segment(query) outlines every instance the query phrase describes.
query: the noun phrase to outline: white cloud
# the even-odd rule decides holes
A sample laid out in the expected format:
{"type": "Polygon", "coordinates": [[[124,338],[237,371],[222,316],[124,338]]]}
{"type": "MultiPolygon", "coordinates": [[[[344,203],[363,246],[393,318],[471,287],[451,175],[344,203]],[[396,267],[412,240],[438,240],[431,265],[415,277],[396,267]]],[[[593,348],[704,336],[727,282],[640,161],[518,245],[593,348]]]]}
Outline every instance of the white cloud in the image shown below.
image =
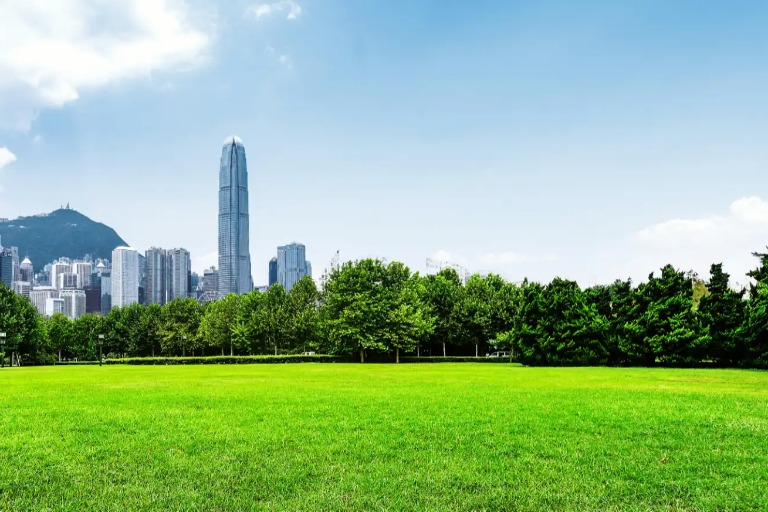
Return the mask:
{"type": "Polygon", "coordinates": [[[204,271],[212,266],[218,266],[218,251],[214,251],[205,254],[201,257],[192,259],[192,263],[194,267],[194,271],[202,276],[204,271]]]}
{"type": "Polygon", "coordinates": [[[655,224],[636,233],[624,240],[615,241],[613,246],[599,257],[595,272],[601,282],[608,282],[612,279],[631,277],[636,281],[644,280],[650,272],[656,271],[663,265],[669,263],[682,270],[693,270],[706,280],[710,265],[723,262],[725,271],[731,274],[733,283],[746,283],[745,273],[756,266],[757,261],[751,256],[751,252],[764,250],[768,242],[768,202],[758,197],[752,196],[738,199],[732,202],[727,212],[696,218],[679,218],[655,224]]]}
{"type": "Polygon", "coordinates": [[[670,247],[703,246],[714,243],[721,244],[727,240],[744,238],[756,234],[763,235],[768,224],[768,202],[764,201],[758,197],[753,196],[739,199],[731,203],[728,215],[713,215],[708,217],[695,219],[675,219],[656,224],[640,231],[635,236],[636,240],[645,244],[670,247]]]}
{"type": "Polygon", "coordinates": [[[0,33],[0,128],[28,131],[40,109],[60,107],[78,99],[84,90],[166,69],[191,66],[199,62],[211,39],[206,31],[192,25],[190,8],[181,0],[132,0],[120,2],[105,2],[97,0],[26,0],[22,2],[0,2],[0,19],[4,28],[0,33]]]}
{"type": "Polygon", "coordinates": [[[14,153],[5,147],[0,147],[0,169],[16,161],[17,159],[14,153]]]}
{"type": "Polygon", "coordinates": [[[291,20],[297,19],[302,13],[302,8],[295,2],[291,0],[281,0],[273,3],[257,4],[249,6],[246,11],[246,14],[259,18],[265,17],[277,13],[286,12],[286,19],[291,20]]]}

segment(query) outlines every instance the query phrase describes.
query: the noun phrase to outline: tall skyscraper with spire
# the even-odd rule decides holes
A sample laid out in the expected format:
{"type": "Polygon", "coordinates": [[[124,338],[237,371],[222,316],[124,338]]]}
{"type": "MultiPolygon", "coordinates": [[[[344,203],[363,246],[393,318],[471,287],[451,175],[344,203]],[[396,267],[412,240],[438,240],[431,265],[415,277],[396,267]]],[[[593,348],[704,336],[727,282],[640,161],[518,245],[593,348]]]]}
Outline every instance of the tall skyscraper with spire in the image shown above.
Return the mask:
{"type": "Polygon", "coordinates": [[[249,217],[246,157],[242,140],[235,135],[225,139],[221,157],[219,179],[219,222],[218,251],[219,273],[219,292],[223,294],[235,293],[242,294],[251,292],[251,265],[249,249],[249,217]]]}

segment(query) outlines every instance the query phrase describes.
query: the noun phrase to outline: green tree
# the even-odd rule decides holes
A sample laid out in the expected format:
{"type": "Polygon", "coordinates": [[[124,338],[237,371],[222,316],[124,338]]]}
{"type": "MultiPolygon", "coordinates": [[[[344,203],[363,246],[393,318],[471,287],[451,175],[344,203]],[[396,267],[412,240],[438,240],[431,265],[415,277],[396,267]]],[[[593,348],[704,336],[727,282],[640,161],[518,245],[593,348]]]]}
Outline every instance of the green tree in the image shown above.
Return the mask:
{"type": "Polygon", "coordinates": [[[456,310],[456,318],[461,326],[460,330],[468,342],[475,346],[475,357],[479,356],[481,347],[485,347],[489,340],[495,339],[500,333],[510,328],[508,320],[500,312],[498,308],[499,302],[497,298],[504,288],[505,283],[501,277],[491,274],[485,277],[476,274],[470,277],[460,297],[456,310]]]}
{"type": "Polygon", "coordinates": [[[430,344],[439,344],[442,348],[443,357],[447,356],[446,345],[458,344],[461,337],[457,315],[459,302],[461,298],[462,285],[458,274],[453,268],[442,269],[438,274],[423,277],[422,298],[425,308],[432,315],[434,328],[429,338],[430,344]]]}
{"type": "Polygon", "coordinates": [[[60,312],[54,314],[47,320],[46,324],[47,334],[50,346],[57,352],[59,362],[64,358],[68,358],[72,357],[71,344],[71,321],[67,316],[60,312]]]}
{"type": "Polygon", "coordinates": [[[290,350],[304,352],[310,350],[317,350],[319,346],[319,318],[318,309],[319,293],[315,284],[311,277],[305,276],[296,282],[287,296],[285,304],[285,310],[287,326],[287,338],[290,350]]]}
{"type": "Polygon", "coordinates": [[[86,314],[77,319],[72,322],[70,329],[71,348],[78,358],[89,360],[97,360],[99,356],[98,337],[102,332],[102,318],[91,314],[86,314]]]}
{"type": "Polygon", "coordinates": [[[159,329],[162,350],[166,354],[180,354],[185,357],[188,349],[194,352],[194,350],[201,347],[198,336],[198,330],[201,318],[199,305],[197,301],[191,298],[183,298],[170,301],[164,306],[162,312],[161,325],[159,329]]]}
{"type": "Polygon", "coordinates": [[[699,302],[698,311],[704,323],[708,328],[711,340],[706,356],[722,366],[736,366],[747,357],[747,347],[743,336],[739,335],[738,331],[744,321],[746,301],[743,300],[746,290],[734,291],[729,286],[729,274],[723,272],[722,264],[713,264],[710,269],[710,277],[707,287],[708,293],[703,295],[699,302]]]}
{"type": "Polygon", "coordinates": [[[346,263],[331,272],[323,291],[323,317],[329,342],[335,353],[358,353],[361,363],[365,361],[365,351],[383,352],[394,351],[397,359],[401,350],[412,350],[420,337],[425,336],[432,326],[420,303],[417,275],[411,275],[410,270],[401,263],[397,262],[386,264],[380,260],[367,259],[346,263]]]}
{"type": "Polygon", "coordinates": [[[644,344],[648,347],[654,359],[664,364],[678,365],[683,364],[687,365],[701,362],[705,357],[710,339],[708,330],[693,307],[693,288],[691,276],[676,270],[670,264],[662,268],[659,278],[651,274],[648,281],[638,288],[639,301],[644,307],[638,323],[644,344]]]}
{"type": "Polygon", "coordinates": [[[0,332],[6,333],[3,357],[7,358],[7,354],[16,354],[16,360],[30,360],[34,362],[47,362],[48,358],[44,350],[46,346],[46,330],[42,319],[33,305],[26,299],[0,284],[0,332]]]}
{"type": "Polygon", "coordinates": [[[608,324],[604,317],[598,313],[597,308],[587,301],[587,295],[580,288],[576,282],[555,278],[546,288],[536,283],[525,285],[522,290],[522,300],[519,317],[512,330],[502,334],[501,338],[514,346],[519,358],[524,364],[537,365],[588,365],[605,364],[608,359],[608,351],[605,345],[606,336],[608,332],[608,324]]]}
{"type": "Polygon", "coordinates": [[[229,294],[221,299],[213,302],[207,306],[201,319],[199,332],[201,337],[206,340],[206,343],[211,346],[220,347],[223,356],[226,349],[230,355],[234,355],[235,338],[233,331],[236,321],[238,312],[241,305],[241,296],[236,294],[229,294]]]}

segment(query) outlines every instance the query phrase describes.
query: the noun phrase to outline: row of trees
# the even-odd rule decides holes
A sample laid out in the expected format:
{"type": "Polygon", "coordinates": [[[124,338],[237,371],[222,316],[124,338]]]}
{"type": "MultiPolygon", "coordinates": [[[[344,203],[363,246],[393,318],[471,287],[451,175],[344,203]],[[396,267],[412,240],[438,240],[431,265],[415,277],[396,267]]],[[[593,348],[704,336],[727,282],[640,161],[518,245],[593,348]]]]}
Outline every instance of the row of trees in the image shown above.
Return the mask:
{"type": "Polygon", "coordinates": [[[667,265],[636,286],[629,280],[582,289],[576,282],[557,278],[547,285],[534,282],[510,283],[496,275],[472,276],[465,285],[454,270],[448,268],[435,275],[419,276],[401,263],[369,259],[347,263],[333,270],[320,290],[310,278],[301,279],[288,294],[277,284],[264,293],[254,292],[242,296],[232,295],[202,306],[192,299],[175,300],[166,305],[136,305],[112,310],[106,317],[87,315],[73,321],[60,314],[44,320],[27,300],[0,286],[0,332],[6,332],[6,352],[14,351],[28,361],[45,363],[63,359],[96,359],[101,349],[111,356],[154,356],[280,354],[311,351],[354,356],[362,362],[371,357],[399,359],[401,354],[440,356],[455,355],[483,355],[492,349],[510,349],[515,359],[530,365],[691,365],[708,364],[732,367],[768,367],[768,255],[756,253],[760,263],[749,275],[754,281],[749,290],[731,290],[728,276],[720,264],[712,265],[707,282],[667,265]]]}

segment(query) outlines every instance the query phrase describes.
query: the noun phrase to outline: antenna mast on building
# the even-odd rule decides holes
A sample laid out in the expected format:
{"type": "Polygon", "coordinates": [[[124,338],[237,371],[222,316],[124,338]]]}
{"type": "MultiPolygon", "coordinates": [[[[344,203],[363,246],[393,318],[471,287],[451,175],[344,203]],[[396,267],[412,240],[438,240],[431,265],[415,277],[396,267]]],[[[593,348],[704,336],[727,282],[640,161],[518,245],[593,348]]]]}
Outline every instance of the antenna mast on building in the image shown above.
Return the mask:
{"type": "Polygon", "coordinates": [[[431,258],[426,258],[426,267],[429,269],[433,268],[439,272],[446,268],[450,268],[454,269],[457,273],[463,284],[465,285],[469,279],[470,273],[466,268],[458,264],[448,261],[441,261],[435,260],[431,258]]]}
{"type": "Polygon", "coordinates": [[[321,277],[321,285],[324,286],[333,271],[339,267],[339,263],[340,253],[337,249],[329,264],[325,269],[321,277]]]}

